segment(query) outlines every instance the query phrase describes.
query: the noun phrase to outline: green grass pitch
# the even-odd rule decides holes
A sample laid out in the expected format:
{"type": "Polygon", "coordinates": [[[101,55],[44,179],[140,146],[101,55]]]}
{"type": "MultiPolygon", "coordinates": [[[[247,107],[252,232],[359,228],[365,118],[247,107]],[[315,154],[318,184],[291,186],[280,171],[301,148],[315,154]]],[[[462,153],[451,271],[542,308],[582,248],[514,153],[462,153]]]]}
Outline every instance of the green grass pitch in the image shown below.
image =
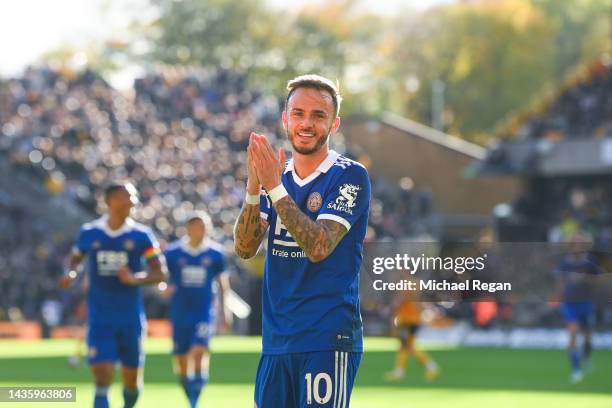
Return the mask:
{"type": "MultiPolygon", "coordinates": [[[[351,402],[352,408],[381,408],[428,407],[465,408],[490,407],[599,408],[612,407],[612,351],[595,351],[593,358],[594,371],[580,384],[572,387],[568,383],[568,364],[564,350],[523,350],[480,348],[452,348],[430,347],[429,351],[443,369],[437,382],[428,385],[423,379],[423,371],[414,360],[410,361],[406,379],[396,384],[385,383],[382,378],[384,372],[393,367],[396,340],[387,338],[368,338],[351,402]]],[[[91,407],[93,388],[88,368],[84,364],[74,370],[67,365],[67,357],[76,349],[74,340],[31,341],[0,341],[0,386],[77,386],[77,403],[0,403],[0,407],[36,408],[91,407]]],[[[218,337],[212,342],[211,383],[206,387],[200,402],[201,407],[252,407],[253,384],[260,350],[260,337],[218,337]]],[[[166,407],[177,408],[189,406],[172,372],[169,340],[150,339],[146,344],[147,356],[144,390],[137,407],[166,407]]],[[[122,407],[121,387],[117,376],[111,392],[111,407],[122,407]]]]}

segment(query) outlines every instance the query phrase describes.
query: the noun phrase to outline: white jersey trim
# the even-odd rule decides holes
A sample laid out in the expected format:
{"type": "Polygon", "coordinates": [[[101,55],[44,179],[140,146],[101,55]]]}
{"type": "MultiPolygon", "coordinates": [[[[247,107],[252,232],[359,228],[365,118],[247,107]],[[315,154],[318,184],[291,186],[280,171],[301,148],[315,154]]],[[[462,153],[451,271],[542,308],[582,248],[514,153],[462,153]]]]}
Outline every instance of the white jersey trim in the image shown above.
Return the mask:
{"type": "Polygon", "coordinates": [[[329,150],[327,157],[321,162],[314,172],[304,179],[301,179],[296,173],[294,167],[294,162],[292,157],[289,161],[284,171],[284,173],[291,171],[293,180],[298,186],[302,187],[313,181],[315,179],[322,173],[327,173],[334,164],[340,155],[340,154],[333,150],[329,150]]]}
{"type": "Polygon", "coordinates": [[[205,238],[200,244],[197,248],[192,247],[190,244],[189,238],[185,236],[185,237],[181,238],[180,243],[180,248],[185,252],[192,256],[197,256],[209,249],[211,246],[211,241],[205,238]]]}
{"type": "Polygon", "coordinates": [[[348,233],[349,229],[350,231],[351,225],[348,221],[341,217],[333,214],[320,214],[317,218],[317,220],[324,219],[332,220],[337,222],[341,224],[346,227],[348,233]]]}
{"type": "Polygon", "coordinates": [[[109,227],[108,223],[108,215],[105,215],[89,224],[92,227],[101,229],[108,237],[115,238],[134,229],[136,223],[132,219],[128,217],[120,228],[114,230],[109,227]]]}

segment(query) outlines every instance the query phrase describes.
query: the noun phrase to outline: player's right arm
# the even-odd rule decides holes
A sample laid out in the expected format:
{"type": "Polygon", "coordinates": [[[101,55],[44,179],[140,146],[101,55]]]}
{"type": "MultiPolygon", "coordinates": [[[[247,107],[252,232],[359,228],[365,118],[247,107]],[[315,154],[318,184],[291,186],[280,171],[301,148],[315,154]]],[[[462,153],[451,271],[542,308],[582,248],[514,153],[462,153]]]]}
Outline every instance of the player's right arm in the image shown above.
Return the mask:
{"type": "Polygon", "coordinates": [[[69,260],[68,269],[66,273],[62,277],[60,280],[59,285],[61,289],[66,289],[70,287],[78,276],[78,268],[85,256],[81,253],[73,253],[69,260]]]}
{"type": "Polygon", "coordinates": [[[80,230],[73,247],[71,255],[68,264],[68,268],[60,280],[59,284],[60,288],[65,289],[69,288],[77,278],[80,270],[79,267],[82,262],[85,258],[88,250],[88,246],[86,238],[86,228],[83,226],[80,230]]]}
{"type": "MultiPolygon", "coordinates": [[[[250,204],[245,202],[234,227],[234,233],[235,251],[238,256],[243,259],[248,259],[255,256],[268,228],[268,222],[261,217],[260,212],[260,203],[250,204]]],[[[248,173],[247,188],[247,193],[252,196],[259,196],[261,188],[259,181],[256,174],[252,158],[252,147],[250,142],[247,151],[247,169],[248,173]]]]}

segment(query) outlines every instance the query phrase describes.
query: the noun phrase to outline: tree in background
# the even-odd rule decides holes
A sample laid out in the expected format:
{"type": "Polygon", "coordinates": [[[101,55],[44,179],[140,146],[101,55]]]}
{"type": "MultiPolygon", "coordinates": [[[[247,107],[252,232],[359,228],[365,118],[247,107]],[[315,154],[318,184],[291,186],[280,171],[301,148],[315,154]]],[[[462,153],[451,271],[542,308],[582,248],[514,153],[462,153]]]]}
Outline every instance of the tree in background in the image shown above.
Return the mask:
{"type": "Polygon", "coordinates": [[[228,0],[152,0],[152,5],[159,10],[159,19],[153,23],[145,33],[153,47],[149,59],[170,64],[213,65],[236,69],[247,72],[251,82],[258,86],[265,86],[281,95],[288,79],[305,72],[318,72],[343,82],[347,68],[358,59],[366,57],[371,49],[371,41],[375,36],[379,18],[371,13],[356,12],[356,6],[359,2],[355,0],[334,0],[324,3],[313,3],[300,8],[273,9],[263,0],[232,1],[228,0]]]}
{"type": "Polygon", "coordinates": [[[495,126],[510,113],[527,106],[537,95],[555,88],[574,66],[590,62],[603,52],[610,51],[609,0],[471,0],[438,6],[419,12],[407,9],[395,16],[381,16],[364,7],[360,0],[335,0],[307,4],[301,8],[289,5],[278,9],[272,8],[263,0],[150,0],[160,16],[145,33],[151,44],[150,60],[173,64],[218,65],[246,72],[251,82],[258,86],[265,86],[282,96],[287,78],[307,72],[316,72],[339,79],[347,100],[343,115],[365,112],[375,114],[389,110],[430,125],[432,114],[432,84],[444,84],[444,130],[484,144],[495,126]]]}
{"type": "Polygon", "coordinates": [[[416,93],[405,93],[404,104],[400,107],[421,121],[428,122],[431,115],[432,83],[437,80],[444,84],[445,98],[445,117],[446,130],[476,139],[480,133],[492,128],[505,114],[527,102],[542,85],[549,83],[554,73],[552,46],[553,29],[545,17],[526,0],[503,0],[494,2],[459,4],[432,10],[423,16],[399,18],[404,22],[398,32],[395,63],[397,67],[394,77],[400,79],[415,76],[422,84],[416,93]]]}
{"type": "Polygon", "coordinates": [[[566,0],[561,3],[557,0],[533,0],[533,4],[541,10],[554,27],[554,53],[555,81],[558,85],[563,82],[580,61],[587,63],[596,59],[602,52],[611,52],[612,26],[612,3],[607,0],[566,0]]]}
{"type": "Polygon", "coordinates": [[[274,25],[269,23],[277,18],[262,0],[243,0],[239,1],[217,0],[192,0],[184,1],[162,0],[152,0],[152,5],[159,10],[159,19],[152,24],[147,34],[154,45],[151,51],[151,59],[171,64],[219,65],[229,68],[250,68],[257,57],[263,51],[269,49],[275,36],[274,25]]]}

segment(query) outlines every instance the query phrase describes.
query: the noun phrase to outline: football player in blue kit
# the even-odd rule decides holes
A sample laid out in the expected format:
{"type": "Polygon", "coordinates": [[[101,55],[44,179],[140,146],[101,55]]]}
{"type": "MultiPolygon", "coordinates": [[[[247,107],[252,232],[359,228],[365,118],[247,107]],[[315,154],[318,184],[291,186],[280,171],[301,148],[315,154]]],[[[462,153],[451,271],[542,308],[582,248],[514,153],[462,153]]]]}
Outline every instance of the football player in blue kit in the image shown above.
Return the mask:
{"type": "Polygon", "coordinates": [[[598,264],[597,259],[588,252],[591,240],[589,236],[583,233],[577,233],[570,240],[567,253],[561,256],[555,271],[560,284],[562,302],[561,306],[564,319],[566,322],[569,335],[568,354],[572,370],[570,382],[575,385],[584,379],[584,368],[589,367],[592,348],[591,335],[595,311],[593,287],[595,283],[593,277],[605,271],[598,264]],[[581,331],[584,339],[582,350],[578,348],[578,335],[581,331]]]}
{"type": "Polygon", "coordinates": [[[232,316],[224,301],[230,288],[228,276],[224,272],[226,263],[223,247],[208,238],[212,231],[212,224],[207,214],[200,212],[189,217],[186,225],[187,235],[169,246],[164,253],[170,275],[170,285],[167,290],[171,298],[171,318],[173,333],[173,353],[175,357],[175,370],[192,408],[196,407],[198,398],[209,377],[209,340],[215,327],[214,310],[214,282],[217,281],[220,292],[222,326],[227,331],[231,324],[232,316]]]}
{"type": "Polygon", "coordinates": [[[159,283],[166,278],[165,265],[157,241],[150,228],[135,222],[130,218],[131,210],[138,201],[136,190],[132,184],[111,184],[105,191],[105,201],[109,212],[99,219],[83,225],[77,238],[69,264],[69,271],[60,282],[61,288],[68,288],[77,277],[77,266],[86,259],[86,270],[89,278],[87,329],[88,360],[95,380],[94,408],[105,408],[109,407],[108,390],[112,383],[115,363],[120,360],[122,368],[124,407],[129,408],[135,406],[142,385],[144,356],[142,345],[146,327],[146,323],[140,286],[159,283]]]}
{"type": "Polygon", "coordinates": [[[340,124],[339,111],[342,98],[332,81],[317,75],[305,75],[289,81],[285,109],[282,114],[282,122],[292,146],[292,159],[286,162],[282,148],[276,154],[265,136],[252,132],[247,150],[248,168],[247,197],[235,226],[235,249],[238,256],[246,259],[255,255],[269,226],[263,289],[263,349],[258,368],[255,389],[255,405],[260,408],[321,407],[347,407],[363,349],[363,335],[359,298],[359,272],[362,260],[363,242],[367,227],[371,188],[367,171],[362,165],[329,149],[329,136],[336,132],[340,124]]]}

